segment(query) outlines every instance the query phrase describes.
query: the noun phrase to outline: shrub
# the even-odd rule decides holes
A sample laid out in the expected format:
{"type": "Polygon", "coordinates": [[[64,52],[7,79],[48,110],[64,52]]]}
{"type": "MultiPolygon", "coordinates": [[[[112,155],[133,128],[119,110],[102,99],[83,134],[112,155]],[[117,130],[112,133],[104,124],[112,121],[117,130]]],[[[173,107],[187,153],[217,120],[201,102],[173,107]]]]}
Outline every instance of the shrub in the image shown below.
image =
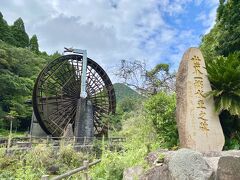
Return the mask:
{"type": "Polygon", "coordinates": [[[208,96],[213,96],[214,98],[216,110],[218,112],[225,137],[225,143],[224,150],[233,149],[240,149],[240,90],[240,52],[231,54],[227,57],[220,57],[213,59],[206,64],[207,65],[208,77],[210,81],[213,90],[207,93],[208,96]]]}
{"type": "Polygon", "coordinates": [[[40,169],[48,166],[55,162],[53,162],[53,155],[52,148],[45,146],[47,145],[40,144],[35,147],[27,154],[23,160],[27,166],[30,166],[35,169],[40,169]]]}
{"type": "Polygon", "coordinates": [[[154,96],[153,96],[145,103],[146,115],[149,120],[151,120],[161,141],[161,146],[165,148],[173,148],[173,147],[178,145],[178,134],[175,116],[176,103],[176,99],[174,93],[173,95],[169,95],[163,92],[161,92],[154,96]]]}
{"type": "Polygon", "coordinates": [[[4,169],[9,167],[10,166],[11,166],[18,161],[17,160],[14,156],[6,156],[8,155],[0,157],[0,169],[4,169]]]}
{"type": "Polygon", "coordinates": [[[213,60],[208,62],[206,65],[208,73],[208,77],[211,83],[213,90],[207,94],[210,96],[213,96],[215,100],[216,109],[218,113],[220,113],[224,110],[225,110],[229,111],[231,115],[236,115],[240,116],[240,62],[239,64],[240,58],[240,53],[234,53],[236,54],[232,54],[227,57],[219,57],[213,60]]]}
{"type": "MultiPolygon", "coordinates": [[[[58,152],[54,152],[52,147],[47,146],[43,144],[39,144],[31,150],[25,153],[21,152],[16,152],[10,156],[6,156],[4,149],[0,149],[0,179],[24,179],[28,180],[33,179],[39,179],[44,174],[50,174],[46,170],[53,166],[59,166],[59,174],[64,173],[72,169],[80,167],[82,164],[84,157],[82,153],[74,151],[73,147],[69,145],[67,146],[62,146],[58,152]]],[[[76,179],[78,179],[78,175],[76,175],[76,179]]]]}
{"type": "Polygon", "coordinates": [[[60,151],[59,152],[58,160],[59,162],[64,164],[68,166],[69,167],[79,167],[81,166],[84,159],[84,155],[80,152],[76,152],[71,145],[69,145],[61,147],[60,151]]]}
{"type": "Polygon", "coordinates": [[[105,151],[104,152],[101,159],[102,159],[101,163],[95,166],[91,171],[92,172],[91,174],[93,179],[104,180],[110,180],[114,179],[117,180],[121,180],[123,176],[124,164],[124,163],[119,153],[115,152],[105,151]]]}
{"type": "Polygon", "coordinates": [[[145,155],[146,156],[147,152],[147,148],[143,146],[136,147],[133,149],[127,149],[126,148],[124,152],[112,152],[108,150],[105,150],[101,158],[101,163],[95,166],[91,169],[91,175],[93,179],[102,180],[122,180],[123,176],[123,172],[125,168],[133,167],[134,166],[139,165],[143,167],[146,167],[146,163],[144,160],[145,155]]]}
{"type": "Polygon", "coordinates": [[[151,122],[147,121],[144,115],[143,107],[139,106],[137,111],[128,113],[127,119],[124,119],[122,129],[122,131],[118,134],[123,137],[127,137],[127,141],[122,144],[122,151],[116,152],[118,151],[112,152],[108,150],[105,150],[104,145],[102,147],[102,152],[101,163],[97,165],[91,169],[91,174],[93,179],[104,180],[110,180],[114,179],[119,180],[123,178],[123,172],[125,168],[132,167],[138,165],[143,166],[141,167],[146,167],[147,165],[144,159],[150,150],[156,150],[153,148],[159,147],[157,143],[156,133],[151,122]]]}
{"type": "Polygon", "coordinates": [[[45,172],[39,171],[33,171],[32,166],[22,166],[21,163],[19,167],[16,171],[16,179],[21,179],[28,180],[39,179],[44,173],[45,172]]]}

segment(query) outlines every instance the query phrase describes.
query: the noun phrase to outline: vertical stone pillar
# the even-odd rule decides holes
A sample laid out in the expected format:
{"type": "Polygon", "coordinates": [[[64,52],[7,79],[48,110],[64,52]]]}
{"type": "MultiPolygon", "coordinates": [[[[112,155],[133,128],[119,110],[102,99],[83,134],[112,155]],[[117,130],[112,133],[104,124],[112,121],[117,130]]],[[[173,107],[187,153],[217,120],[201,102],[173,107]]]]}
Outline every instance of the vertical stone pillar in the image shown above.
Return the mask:
{"type": "Polygon", "coordinates": [[[93,109],[92,104],[90,100],[87,101],[87,105],[86,114],[87,112],[86,119],[86,127],[85,125],[86,131],[86,137],[91,138],[94,136],[94,130],[93,115],[93,109]]]}
{"type": "Polygon", "coordinates": [[[207,151],[221,151],[223,147],[224,143],[224,137],[221,125],[219,119],[218,115],[215,111],[213,98],[206,98],[204,94],[212,90],[207,76],[207,72],[205,66],[205,62],[201,52],[198,48],[190,48],[184,53],[178,72],[176,81],[177,103],[177,110],[176,110],[178,130],[179,131],[180,145],[183,148],[188,148],[202,152],[207,151]]]}
{"type": "Polygon", "coordinates": [[[86,100],[86,98],[80,98],[79,100],[78,98],[77,109],[75,118],[75,122],[74,135],[76,136],[78,144],[79,143],[83,143],[85,137],[88,138],[94,137],[93,136],[93,113],[92,106],[91,102],[86,100]]]}

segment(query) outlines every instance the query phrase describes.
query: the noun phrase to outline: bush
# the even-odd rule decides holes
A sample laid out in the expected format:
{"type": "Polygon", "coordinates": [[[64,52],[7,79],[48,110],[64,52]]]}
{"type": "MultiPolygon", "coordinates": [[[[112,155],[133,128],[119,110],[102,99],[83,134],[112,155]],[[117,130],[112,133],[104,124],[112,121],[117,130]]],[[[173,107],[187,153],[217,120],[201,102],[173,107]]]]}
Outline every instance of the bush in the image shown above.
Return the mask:
{"type": "Polygon", "coordinates": [[[237,53],[231,54],[227,57],[220,57],[213,59],[206,64],[207,65],[208,77],[211,83],[212,91],[208,92],[207,96],[213,96],[214,98],[216,110],[218,112],[225,137],[225,143],[224,150],[233,149],[240,149],[240,62],[239,64],[240,58],[240,52],[235,52],[237,53]]]}
{"type": "Polygon", "coordinates": [[[100,164],[97,165],[91,169],[91,174],[93,179],[104,180],[113,180],[111,179],[117,180],[121,180],[123,176],[124,164],[121,157],[119,153],[115,152],[105,151],[104,152],[101,159],[102,160],[100,164]]]}
{"type": "Polygon", "coordinates": [[[59,152],[58,161],[63,164],[67,165],[69,167],[79,167],[81,166],[84,159],[84,157],[83,153],[79,152],[76,152],[71,145],[69,145],[61,147],[60,151],[59,152]]]}
{"type": "Polygon", "coordinates": [[[51,147],[47,147],[46,145],[40,144],[35,147],[28,153],[26,155],[23,161],[25,161],[27,166],[31,166],[32,168],[38,170],[36,169],[41,169],[50,165],[52,165],[53,161],[53,152],[51,147]]]}
{"type": "Polygon", "coordinates": [[[231,113],[226,110],[222,111],[219,117],[220,117],[220,121],[222,126],[225,137],[225,141],[224,150],[239,149],[240,149],[240,120],[238,116],[234,116],[230,114],[231,113]]]}
{"type": "Polygon", "coordinates": [[[33,171],[32,166],[23,166],[20,164],[18,165],[20,165],[18,169],[16,171],[16,179],[21,179],[28,180],[39,179],[44,173],[45,172],[39,171],[33,171]]]}
{"type": "Polygon", "coordinates": [[[169,95],[163,92],[161,92],[156,95],[151,97],[145,104],[146,114],[147,118],[153,122],[151,123],[153,123],[159,138],[161,140],[160,145],[165,148],[173,148],[173,147],[178,145],[178,134],[175,116],[176,102],[176,98],[174,94],[173,95],[169,95]]]}
{"type": "Polygon", "coordinates": [[[58,173],[62,174],[72,169],[77,168],[81,166],[84,158],[84,155],[80,152],[76,152],[71,145],[60,147],[60,151],[54,152],[52,147],[47,146],[44,144],[39,144],[31,150],[25,153],[21,152],[16,152],[10,156],[6,156],[4,149],[0,149],[0,179],[24,179],[28,180],[35,179],[39,179],[44,174],[50,174],[47,170],[49,167],[56,166],[60,167],[58,173]]]}
{"type": "Polygon", "coordinates": [[[122,131],[118,133],[122,137],[126,137],[127,141],[122,144],[122,151],[118,151],[112,152],[108,150],[105,150],[104,145],[102,145],[102,152],[101,163],[97,165],[91,169],[91,174],[94,180],[95,179],[101,180],[105,179],[110,180],[114,179],[119,180],[123,178],[123,172],[125,168],[127,168],[139,165],[143,167],[143,168],[147,167],[146,161],[144,160],[146,156],[151,150],[155,150],[159,147],[158,140],[156,136],[156,132],[151,121],[147,121],[143,111],[143,107],[140,104],[135,112],[129,112],[123,122],[122,131]]]}
{"type": "Polygon", "coordinates": [[[1,157],[0,158],[0,169],[4,169],[9,167],[10,166],[11,166],[18,161],[17,160],[14,156],[3,156],[1,157]]]}
{"type": "Polygon", "coordinates": [[[240,53],[233,53],[235,54],[231,54],[227,57],[219,57],[214,59],[206,64],[207,65],[208,77],[213,89],[212,91],[208,93],[209,96],[213,96],[214,98],[217,112],[220,113],[225,110],[229,111],[231,115],[236,115],[240,117],[240,62],[239,64],[240,58],[240,53]]]}
{"type": "Polygon", "coordinates": [[[108,150],[105,150],[101,158],[101,163],[95,166],[91,169],[91,175],[93,179],[102,180],[122,180],[123,178],[123,173],[124,169],[138,165],[145,167],[147,166],[145,161],[144,160],[145,157],[147,153],[147,148],[143,146],[141,147],[136,147],[133,149],[127,149],[126,148],[124,152],[112,152],[108,150]]]}

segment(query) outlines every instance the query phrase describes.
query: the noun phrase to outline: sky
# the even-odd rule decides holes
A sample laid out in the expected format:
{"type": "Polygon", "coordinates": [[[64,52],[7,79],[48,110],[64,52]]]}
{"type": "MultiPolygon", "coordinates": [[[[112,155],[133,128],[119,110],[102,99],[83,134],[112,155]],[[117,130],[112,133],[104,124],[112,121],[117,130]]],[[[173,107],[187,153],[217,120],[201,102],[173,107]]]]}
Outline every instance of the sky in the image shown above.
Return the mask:
{"type": "Polygon", "coordinates": [[[120,63],[120,59],[145,61],[149,69],[160,63],[165,63],[169,64],[172,70],[177,70],[184,52],[190,47],[197,47],[201,41],[201,37],[208,32],[213,26],[215,21],[216,11],[219,1],[217,0],[0,0],[0,9],[5,19],[11,25],[17,18],[21,17],[25,24],[26,32],[31,36],[36,33],[39,42],[40,50],[49,53],[53,53],[57,51],[62,53],[65,47],[70,47],[87,50],[88,56],[105,68],[108,73],[111,73],[115,66],[120,63]]]}

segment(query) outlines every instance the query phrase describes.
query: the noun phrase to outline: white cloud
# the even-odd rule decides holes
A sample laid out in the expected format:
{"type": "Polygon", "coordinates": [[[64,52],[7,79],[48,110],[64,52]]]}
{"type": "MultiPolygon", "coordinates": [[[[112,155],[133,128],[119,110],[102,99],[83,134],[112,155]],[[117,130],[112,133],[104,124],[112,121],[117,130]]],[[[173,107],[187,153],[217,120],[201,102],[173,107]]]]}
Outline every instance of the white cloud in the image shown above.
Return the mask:
{"type": "Polygon", "coordinates": [[[22,17],[25,23],[27,32],[31,35],[37,33],[41,50],[49,52],[62,51],[64,46],[87,49],[89,57],[92,58],[106,68],[111,67],[122,59],[133,59],[146,60],[150,68],[160,62],[169,62],[176,69],[183,53],[189,46],[196,45],[196,39],[200,39],[190,30],[182,30],[170,25],[164,17],[166,15],[170,16],[175,21],[180,24],[184,21],[178,18],[178,14],[186,13],[185,10],[187,5],[193,2],[199,6],[204,3],[209,3],[209,6],[213,7],[211,13],[207,12],[196,19],[205,24],[204,26],[205,30],[209,29],[213,24],[217,5],[216,0],[209,1],[205,0],[140,0],[136,1],[128,0],[93,0],[89,1],[81,0],[71,0],[67,1],[63,0],[30,0],[15,0],[11,1],[7,0],[0,0],[0,10],[8,21],[12,23],[17,17],[22,17]]]}
{"type": "Polygon", "coordinates": [[[202,23],[203,27],[205,27],[204,31],[202,32],[205,34],[209,33],[210,31],[213,27],[215,23],[216,15],[216,13],[218,5],[215,0],[213,0],[211,4],[212,6],[211,10],[208,12],[203,11],[194,19],[197,21],[202,23]]]}

